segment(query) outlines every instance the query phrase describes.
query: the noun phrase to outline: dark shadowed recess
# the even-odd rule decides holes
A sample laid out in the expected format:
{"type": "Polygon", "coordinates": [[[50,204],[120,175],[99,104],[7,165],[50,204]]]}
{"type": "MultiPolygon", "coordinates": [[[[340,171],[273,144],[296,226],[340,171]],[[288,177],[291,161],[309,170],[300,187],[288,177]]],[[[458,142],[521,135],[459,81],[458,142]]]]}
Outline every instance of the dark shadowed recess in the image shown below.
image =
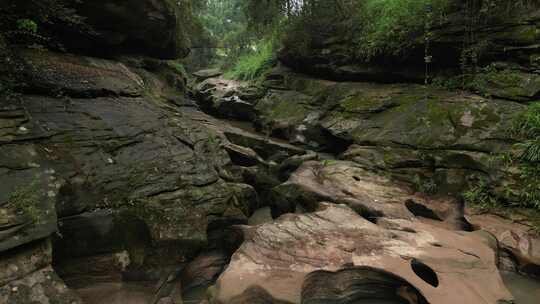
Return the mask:
{"type": "Polygon", "coordinates": [[[413,286],[403,279],[395,275],[385,271],[369,267],[351,267],[336,272],[318,271],[309,274],[304,282],[302,289],[302,304],[351,304],[355,303],[378,304],[405,304],[410,303],[429,304],[423,295],[413,286]]]}
{"type": "Polygon", "coordinates": [[[434,270],[425,264],[415,259],[414,258],[411,262],[411,267],[415,274],[427,283],[433,286],[434,287],[438,287],[439,283],[439,281],[437,275],[434,270]]]}

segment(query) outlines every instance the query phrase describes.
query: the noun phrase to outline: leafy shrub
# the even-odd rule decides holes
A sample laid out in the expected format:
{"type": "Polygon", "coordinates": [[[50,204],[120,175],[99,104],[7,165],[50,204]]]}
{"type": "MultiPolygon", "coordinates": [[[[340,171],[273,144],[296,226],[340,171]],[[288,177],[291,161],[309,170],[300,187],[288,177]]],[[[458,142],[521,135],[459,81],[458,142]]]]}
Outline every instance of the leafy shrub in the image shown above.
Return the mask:
{"type": "Polygon", "coordinates": [[[358,39],[359,51],[360,56],[368,59],[374,56],[385,54],[399,55],[412,47],[416,44],[423,44],[423,41],[417,41],[421,37],[425,30],[425,26],[428,16],[434,16],[434,18],[444,19],[444,14],[447,9],[449,4],[449,0],[369,0],[360,2],[360,6],[358,20],[362,25],[362,29],[358,39]]]}
{"type": "Polygon", "coordinates": [[[188,74],[185,67],[181,62],[173,60],[171,60],[166,63],[175,71],[175,72],[184,77],[187,77],[188,74]]]}
{"type": "Polygon", "coordinates": [[[17,27],[19,30],[31,33],[37,33],[38,29],[38,26],[36,22],[32,20],[28,19],[20,19],[18,20],[17,21],[17,27]]]}
{"type": "Polygon", "coordinates": [[[500,208],[502,205],[501,203],[491,191],[488,183],[484,180],[480,180],[477,184],[473,186],[463,194],[464,199],[469,203],[482,210],[491,210],[500,208]]]}
{"type": "Polygon", "coordinates": [[[530,105],[526,111],[521,116],[516,124],[514,132],[525,141],[516,145],[522,152],[520,156],[516,161],[518,163],[520,179],[522,186],[522,190],[520,196],[521,204],[540,210],[540,101],[530,105]]]}
{"type": "Polygon", "coordinates": [[[533,208],[540,211],[540,165],[537,163],[522,162],[519,167],[520,175],[521,188],[519,193],[519,197],[520,201],[515,204],[519,207],[533,208]]]}
{"type": "Polygon", "coordinates": [[[522,136],[526,138],[535,138],[540,137],[540,102],[536,102],[529,105],[527,111],[525,111],[517,121],[513,131],[519,136],[522,136]]]}

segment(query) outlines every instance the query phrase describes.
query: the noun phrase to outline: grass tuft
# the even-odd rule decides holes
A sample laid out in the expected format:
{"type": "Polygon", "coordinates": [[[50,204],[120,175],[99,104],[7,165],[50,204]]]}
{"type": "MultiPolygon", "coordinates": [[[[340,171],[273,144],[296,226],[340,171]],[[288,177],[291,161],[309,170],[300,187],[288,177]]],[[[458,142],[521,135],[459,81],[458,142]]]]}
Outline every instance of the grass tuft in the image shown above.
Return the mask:
{"type": "Polygon", "coordinates": [[[240,56],[231,69],[225,73],[224,77],[231,79],[251,81],[259,79],[264,76],[265,72],[271,68],[275,64],[274,47],[272,41],[265,41],[255,46],[253,52],[240,56]]]}

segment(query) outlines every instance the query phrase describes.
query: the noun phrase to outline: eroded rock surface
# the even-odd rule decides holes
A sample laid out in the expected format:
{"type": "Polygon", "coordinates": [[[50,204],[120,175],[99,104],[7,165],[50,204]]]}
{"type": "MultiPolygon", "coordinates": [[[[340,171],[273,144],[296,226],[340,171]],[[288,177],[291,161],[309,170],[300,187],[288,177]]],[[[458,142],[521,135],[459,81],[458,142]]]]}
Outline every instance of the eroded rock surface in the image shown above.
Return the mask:
{"type": "Polygon", "coordinates": [[[347,297],[370,303],[376,299],[382,300],[386,299],[392,303],[401,303],[415,296],[418,303],[502,303],[513,299],[505,287],[497,270],[495,248],[489,246],[488,238],[477,233],[454,232],[415,221],[400,219],[385,219],[377,225],[361,217],[346,205],[325,204],[314,213],[284,215],[275,222],[245,229],[246,241],[233,256],[230,265],[218,280],[215,301],[219,303],[226,303],[250,289],[256,287],[264,289],[273,298],[294,303],[324,303],[323,299],[332,302],[347,297]],[[344,272],[359,279],[343,280],[341,284],[339,279],[325,279],[338,290],[314,289],[310,288],[316,272],[324,271],[325,276],[338,276],[344,272]],[[365,288],[377,282],[381,288],[366,292],[365,288]],[[422,302],[420,295],[427,301],[422,302]]]}
{"type": "MultiPolygon", "coordinates": [[[[66,273],[88,272],[89,277],[110,276],[112,272],[126,272],[128,277],[143,279],[159,279],[161,267],[173,267],[208,244],[207,231],[235,223],[245,223],[257,205],[257,195],[252,187],[230,177],[231,160],[222,143],[231,145],[221,131],[207,127],[199,119],[205,115],[191,116],[189,107],[183,108],[168,102],[171,90],[158,90],[171,85],[159,75],[114,61],[41,51],[24,51],[20,59],[30,66],[25,75],[29,85],[34,89],[31,94],[23,95],[19,102],[1,102],[0,137],[2,156],[0,174],[3,179],[0,197],[1,226],[0,237],[0,251],[6,251],[31,242],[49,237],[59,228],[61,237],[54,244],[61,247],[57,252],[58,266],[70,268],[66,273]],[[67,263],[71,259],[76,259],[73,264],[67,263]],[[147,94],[148,89],[156,95],[147,94]]],[[[52,297],[31,295],[29,299],[44,303],[52,297]]],[[[16,279],[39,281],[42,275],[38,278],[22,277],[16,279]]],[[[1,285],[11,284],[11,278],[1,285]]]]}
{"type": "MultiPolygon", "coordinates": [[[[345,159],[354,161],[370,170],[382,170],[388,172],[394,177],[408,182],[419,190],[437,192],[444,195],[461,191],[480,179],[491,180],[495,192],[509,200],[517,199],[504,193],[506,187],[518,192],[520,187],[513,170],[501,162],[499,155],[516,153],[512,147],[516,140],[510,131],[517,117],[527,108],[523,104],[502,99],[486,98],[474,94],[454,92],[435,87],[428,87],[412,84],[389,84],[358,82],[331,82],[296,73],[284,67],[277,67],[268,74],[265,82],[266,94],[252,102],[253,111],[248,118],[258,130],[311,149],[339,154],[345,159]]],[[[219,78],[210,78],[199,84],[195,91],[203,95],[211,91],[212,103],[222,103],[228,98],[238,98],[238,91],[219,84],[223,81],[219,78]]],[[[238,114],[243,113],[227,105],[227,109],[238,114]]]]}
{"type": "Polygon", "coordinates": [[[508,270],[521,272],[534,277],[540,278],[540,238],[530,225],[506,218],[493,214],[480,214],[471,210],[468,213],[467,218],[471,223],[478,228],[493,234],[498,240],[500,245],[508,256],[511,269],[508,270]]]}
{"type": "Polygon", "coordinates": [[[409,219],[415,218],[426,223],[452,230],[471,230],[470,225],[464,217],[464,205],[462,201],[448,197],[430,197],[416,193],[404,183],[400,183],[380,173],[369,171],[356,163],[348,161],[328,160],[324,161],[306,161],[292,174],[288,180],[273,189],[273,213],[275,217],[285,213],[305,210],[310,211],[317,209],[318,203],[322,201],[327,201],[347,205],[370,221],[375,222],[380,218],[409,219]]]}

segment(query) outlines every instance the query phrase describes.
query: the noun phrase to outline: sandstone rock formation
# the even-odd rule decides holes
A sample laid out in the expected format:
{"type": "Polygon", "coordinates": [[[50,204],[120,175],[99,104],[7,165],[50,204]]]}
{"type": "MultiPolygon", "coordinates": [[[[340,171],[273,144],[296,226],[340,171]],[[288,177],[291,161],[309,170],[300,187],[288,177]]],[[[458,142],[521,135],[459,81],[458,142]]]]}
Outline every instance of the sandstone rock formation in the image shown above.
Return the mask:
{"type": "MultiPolygon", "coordinates": [[[[62,53],[36,48],[16,48],[8,57],[21,67],[13,97],[0,101],[0,303],[77,304],[84,300],[120,302],[128,298],[122,282],[139,282],[140,301],[152,298],[155,303],[182,303],[184,295],[208,288],[206,303],[228,304],[257,303],[384,303],[435,304],[456,303],[495,304],[511,303],[512,297],[501,280],[499,269],[540,276],[540,242],[528,223],[467,210],[458,193],[481,178],[492,183],[496,192],[511,201],[510,190],[519,189],[514,168],[502,165],[501,155],[512,154],[515,141],[509,130],[529,102],[540,95],[533,57],[537,42],[538,17],[527,15],[502,27],[487,25],[483,34],[497,37],[493,53],[505,62],[495,63],[473,83],[479,95],[408,83],[367,83],[336,80],[419,81],[418,74],[406,64],[387,67],[357,64],[344,50],[344,41],[326,39],[307,54],[298,54],[286,45],[280,56],[283,64],[270,71],[260,86],[223,78],[219,70],[205,70],[193,73],[195,80],[191,89],[177,61],[161,60],[183,57],[189,52],[184,8],[171,0],[121,1],[82,1],[77,8],[96,32],[86,37],[63,32],[67,52],[62,53]],[[312,61],[308,73],[326,72],[331,80],[317,79],[290,69],[312,61]],[[155,290],[147,282],[157,283],[155,290]]],[[[455,43],[461,29],[451,26],[434,33],[435,52],[455,43]]]]}
{"type": "MultiPolygon", "coordinates": [[[[517,153],[513,150],[514,137],[510,131],[516,119],[527,107],[519,103],[500,99],[490,99],[467,93],[458,93],[439,88],[408,84],[388,84],[357,82],[335,82],[317,79],[293,72],[285,67],[277,67],[269,75],[264,85],[268,88],[266,95],[252,103],[254,116],[251,120],[259,130],[315,150],[330,152],[357,163],[370,170],[383,170],[397,178],[408,182],[417,188],[433,188],[441,194],[460,192],[479,179],[489,180],[500,195],[504,196],[511,192],[502,190],[508,188],[519,191],[519,184],[514,171],[503,164],[500,155],[517,153]]],[[[216,91],[215,99],[223,101],[223,96],[233,99],[238,97],[237,93],[217,84],[221,80],[210,78],[200,84],[199,90],[204,86],[203,92],[216,91]]],[[[512,201],[516,197],[507,197],[512,201]]]]}
{"type": "Polygon", "coordinates": [[[365,220],[346,205],[322,204],[320,209],[313,213],[298,215],[284,215],[275,222],[245,229],[246,240],[232,258],[232,262],[218,280],[215,302],[225,303],[255,288],[262,288],[273,298],[292,303],[342,303],[354,299],[360,303],[430,303],[508,303],[513,299],[504,286],[497,270],[495,251],[488,244],[488,238],[475,233],[454,232],[413,221],[398,219],[385,219],[378,224],[365,220]]]}

